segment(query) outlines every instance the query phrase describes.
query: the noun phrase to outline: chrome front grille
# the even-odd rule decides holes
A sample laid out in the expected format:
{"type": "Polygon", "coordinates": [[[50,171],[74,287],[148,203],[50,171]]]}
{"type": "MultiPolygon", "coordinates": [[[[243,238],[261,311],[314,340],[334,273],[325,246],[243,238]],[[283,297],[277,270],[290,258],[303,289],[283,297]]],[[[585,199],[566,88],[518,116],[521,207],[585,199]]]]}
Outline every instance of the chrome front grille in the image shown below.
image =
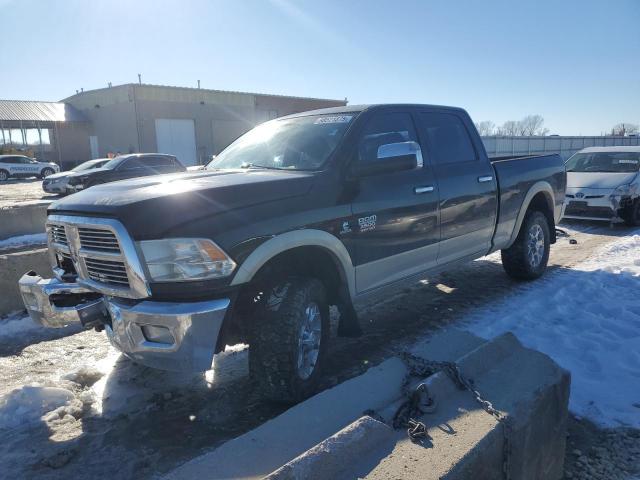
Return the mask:
{"type": "Polygon", "coordinates": [[[91,279],[97,282],[102,282],[110,284],[129,286],[128,276],[124,262],[120,261],[103,260],[86,257],[85,262],[88,274],[91,279]]]}
{"type": "Polygon", "coordinates": [[[64,246],[68,246],[68,241],[64,225],[50,224],[49,226],[50,230],[51,240],[52,241],[59,244],[64,246]]]}
{"type": "Polygon", "coordinates": [[[128,298],[145,298],[150,296],[150,290],[134,244],[128,233],[121,223],[113,219],[69,216],[63,215],[50,215],[47,224],[50,241],[51,262],[58,279],[77,276],[77,282],[86,287],[107,295],[128,298]]]}
{"type": "Polygon", "coordinates": [[[115,253],[120,253],[120,247],[117,239],[115,235],[112,231],[102,229],[83,227],[78,227],[78,233],[80,240],[81,247],[92,250],[115,253]]]}

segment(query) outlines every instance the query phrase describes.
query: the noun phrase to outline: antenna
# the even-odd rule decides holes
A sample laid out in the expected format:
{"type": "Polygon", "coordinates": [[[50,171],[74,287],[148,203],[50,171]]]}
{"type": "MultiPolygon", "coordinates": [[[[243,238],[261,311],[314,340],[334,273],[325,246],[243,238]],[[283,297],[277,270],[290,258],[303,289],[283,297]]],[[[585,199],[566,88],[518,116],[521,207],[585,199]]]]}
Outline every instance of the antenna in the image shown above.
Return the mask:
{"type": "Polygon", "coordinates": [[[141,81],[141,75],[142,74],[138,73],[138,78],[139,84],[143,83],[141,81]]]}
{"type": "Polygon", "coordinates": [[[197,80],[197,83],[198,87],[196,88],[200,89],[200,80],[197,80]]]}

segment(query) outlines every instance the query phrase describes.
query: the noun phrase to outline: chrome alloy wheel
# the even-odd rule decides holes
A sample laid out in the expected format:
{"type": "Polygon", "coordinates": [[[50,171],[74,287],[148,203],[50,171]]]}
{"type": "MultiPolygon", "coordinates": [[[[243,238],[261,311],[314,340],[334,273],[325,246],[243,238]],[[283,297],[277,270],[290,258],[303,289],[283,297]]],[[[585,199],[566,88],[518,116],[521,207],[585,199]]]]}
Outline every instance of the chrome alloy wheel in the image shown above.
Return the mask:
{"type": "Polygon", "coordinates": [[[322,329],[322,320],[319,306],[315,302],[310,302],[305,309],[305,318],[300,330],[298,341],[298,348],[297,371],[299,377],[304,380],[308,379],[313,373],[319,355],[322,329]]]}
{"type": "Polygon", "coordinates": [[[539,266],[543,258],[545,251],[545,243],[544,232],[541,226],[537,224],[532,225],[528,232],[527,249],[527,257],[530,265],[534,270],[539,266]]]}
{"type": "Polygon", "coordinates": [[[4,171],[0,171],[0,181],[6,181],[8,179],[8,175],[4,171]]]}

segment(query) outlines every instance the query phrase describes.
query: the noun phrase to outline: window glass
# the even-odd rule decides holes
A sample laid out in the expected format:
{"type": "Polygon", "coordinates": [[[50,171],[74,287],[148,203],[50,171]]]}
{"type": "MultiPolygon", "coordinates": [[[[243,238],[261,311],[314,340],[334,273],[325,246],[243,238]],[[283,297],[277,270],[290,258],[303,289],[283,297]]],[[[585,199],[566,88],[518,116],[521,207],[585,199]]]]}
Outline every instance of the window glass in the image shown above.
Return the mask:
{"type": "Polygon", "coordinates": [[[3,163],[13,164],[17,163],[16,157],[4,157],[0,162],[3,163]]]}
{"type": "Polygon", "coordinates": [[[626,173],[637,172],[640,168],[640,152],[593,152],[591,153],[578,153],[572,156],[566,163],[566,168],[567,172],[597,172],[626,173]]]}
{"type": "Polygon", "coordinates": [[[26,143],[28,145],[39,145],[40,143],[40,136],[37,128],[29,128],[25,129],[26,143]]]}
{"type": "Polygon", "coordinates": [[[15,145],[24,145],[24,141],[21,129],[10,129],[11,143],[15,145]]]}
{"type": "Polygon", "coordinates": [[[120,167],[120,169],[127,170],[142,168],[144,168],[144,165],[136,158],[131,158],[133,159],[126,160],[120,167]]]}
{"type": "Polygon", "coordinates": [[[7,129],[0,129],[0,144],[8,144],[10,143],[9,130],[7,129]]]}
{"type": "Polygon", "coordinates": [[[141,163],[142,163],[147,167],[160,167],[173,166],[174,164],[170,157],[149,157],[141,159],[141,163]]]}
{"type": "Polygon", "coordinates": [[[345,114],[304,116],[267,122],[251,130],[239,138],[221,152],[206,168],[212,169],[262,168],[290,170],[318,170],[330,156],[337,146],[355,115],[354,113],[345,114]]]}
{"type": "Polygon", "coordinates": [[[50,130],[48,129],[41,129],[40,133],[41,143],[43,145],[50,145],[50,130]]]}
{"type": "Polygon", "coordinates": [[[457,115],[442,113],[420,113],[422,127],[428,142],[430,155],[434,162],[438,164],[458,163],[475,161],[477,157],[468,133],[461,119],[457,115]]]}
{"type": "Polygon", "coordinates": [[[379,147],[383,145],[411,141],[417,141],[417,139],[411,116],[407,113],[381,113],[373,117],[368,123],[363,133],[358,145],[359,162],[367,162],[376,160],[379,147]]]}

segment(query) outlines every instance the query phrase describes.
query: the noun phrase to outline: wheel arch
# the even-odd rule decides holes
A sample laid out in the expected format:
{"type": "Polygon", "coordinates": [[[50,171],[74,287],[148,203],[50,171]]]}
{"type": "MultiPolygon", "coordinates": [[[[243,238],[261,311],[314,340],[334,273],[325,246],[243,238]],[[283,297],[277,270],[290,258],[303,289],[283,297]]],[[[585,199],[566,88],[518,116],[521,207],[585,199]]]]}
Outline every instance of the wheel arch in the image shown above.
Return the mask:
{"type": "Polygon", "coordinates": [[[547,219],[549,226],[551,237],[551,242],[555,243],[556,239],[555,230],[556,217],[558,216],[555,206],[553,189],[549,183],[545,181],[539,181],[532,186],[527,192],[523,201],[519,212],[509,241],[507,247],[511,246],[515,241],[519,233],[526,215],[531,209],[535,209],[541,211],[547,219]]]}
{"type": "Polygon", "coordinates": [[[342,242],[336,237],[322,230],[310,229],[301,229],[278,235],[268,240],[255,249],[241,264],[231,283],[232,286],[247,284],[251,282],[267,268],[274,265],[284,265],[294,273],[302,273],[305,268],[311,268],[313,272],[322,276],[328,289],[336,288],[335,295],[346,296],[350,301],[355,295],[355,271],[349,254],[342,242]],[[326,282],[329,278],[333,282],[326,282]]]}

